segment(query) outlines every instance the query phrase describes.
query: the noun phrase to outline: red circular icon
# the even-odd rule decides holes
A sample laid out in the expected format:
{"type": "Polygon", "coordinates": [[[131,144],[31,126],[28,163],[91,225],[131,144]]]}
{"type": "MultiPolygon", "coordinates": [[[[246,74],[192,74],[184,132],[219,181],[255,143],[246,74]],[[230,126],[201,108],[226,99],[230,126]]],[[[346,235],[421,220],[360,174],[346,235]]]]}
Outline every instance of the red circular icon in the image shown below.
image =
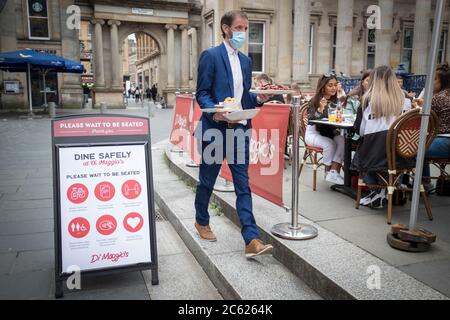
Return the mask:
{"type": "Polygon", "coordinates": [[[86,186],[82,184],[73,184],[68,188],[67,192],[67,196],[69,200],[73,203],[78,204],[82,203],[87,200],[89,194],[88,190],[86,186]]]}
{"type": "Polygon", "coordinates": [[[100,182],[95,188],[95,196],[96,196],[98,200],[103,201],[105,202],[110,200],[114,197],[115,193],[115,190],[114,185],[108,182],[100,182]]]}
{"type": "Polygon", "coordinates": [[[133,213],[129,213],[124,219],[124,226],[127,231],[132,232],[132,233],[137,232],[143,227],[144,221],[143,217],[139,214],[134,212],[133,213]]]}
{"type": "Polygon", "coordinates": [[[139,182],[134,180],[127,180],[122,186],[121,191],[122,189],[122,194],[128,199],[136,199],[140,194],[142,190],[139,182]]]}
{"type": "Polygon", "coordinates": [[[113,216],[109,215],[104,215],[97,220],[96,227],[98,232],[103,235],[111,235],[116,230],[117,226],[117,222],[115,218],[113,216]]]}
{"type": "Polygon", "coordinates": [[[69,223],[68,230],[72,237],[77,238],[82,238],[86,236],[89,233],[90,229],[90,225],[88,221],[84,218],[79,217],[74,219],[69,223]]]}

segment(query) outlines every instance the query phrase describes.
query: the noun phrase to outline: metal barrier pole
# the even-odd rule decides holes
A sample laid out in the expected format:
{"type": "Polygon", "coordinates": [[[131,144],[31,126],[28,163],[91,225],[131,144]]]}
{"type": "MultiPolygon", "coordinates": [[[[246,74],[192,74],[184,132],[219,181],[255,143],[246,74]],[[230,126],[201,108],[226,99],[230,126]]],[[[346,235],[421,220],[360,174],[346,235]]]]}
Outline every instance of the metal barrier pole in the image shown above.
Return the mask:
{"type": "Polygon", "coordinates": [[[318,235],[318,230],[314,227],[310,225],[298,223],[299,186],[299,179],[298,175],[299,167],[299,149],[300,127],[300,97],[298,96],[293,97],[291,108],[292,108],[293,138],[292,162],[292,207],[291,205],[292,218],[291,223],[284,223],[275,225],[271,231],[275,236],[286,239],[293,240],[305,240],[313,238],[318,235]]]}

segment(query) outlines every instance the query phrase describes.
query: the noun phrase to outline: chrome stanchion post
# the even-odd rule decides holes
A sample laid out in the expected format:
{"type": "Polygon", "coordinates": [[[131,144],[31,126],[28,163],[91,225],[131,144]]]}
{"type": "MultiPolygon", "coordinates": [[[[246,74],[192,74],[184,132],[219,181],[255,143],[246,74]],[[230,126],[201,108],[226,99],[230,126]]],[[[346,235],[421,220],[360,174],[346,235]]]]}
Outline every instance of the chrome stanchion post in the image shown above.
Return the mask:
{"type": "Polygon", "coordinates": [[[295,240],[305,240],[313,238],[318,235],[318,230],[314,227],[310,225],[298,223],[299,188],[299,179],[298,175],[299,165],[299,149],[300,127],[300,111],[301,101],[299,96],[293,97],[291,108],[292,108],[293,138],[292,162],[292,207],[291,205],[292,218],[291,223],[284,223],[275,225],[271,231],[274,235],[284,239],[295,240]]]}

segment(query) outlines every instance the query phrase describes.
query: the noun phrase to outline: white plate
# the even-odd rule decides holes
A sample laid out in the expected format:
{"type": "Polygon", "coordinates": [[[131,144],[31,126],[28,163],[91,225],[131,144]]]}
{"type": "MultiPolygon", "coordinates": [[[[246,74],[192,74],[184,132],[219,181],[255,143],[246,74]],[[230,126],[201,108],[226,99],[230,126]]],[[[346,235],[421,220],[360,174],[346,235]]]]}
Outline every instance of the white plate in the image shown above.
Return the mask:
{"type": "Polygon", "coordinates": [[[256,94],[274,95],[291,94],[295,94],[296,91],[292,90],[259,90],[253,89],[249,91],[256,94]]]}
{"type": "Polygon", "coordinates": [[[249,110],[244,110],[240,111],[232,112],[228,114],[224,114],[224,116],[227,120],[231,121],[235,121],[248,120],[253,118],[259,113],[260,109],[247,109],[249,110]]]}
{"type": "Polygon", "coordinates": [[[228,109],[221,107],[223,108],[208,108],[202,109],[200,110],[204,113],[219,113],[230,112],[234,112],[237,110],[235,109],[228,109]]]}

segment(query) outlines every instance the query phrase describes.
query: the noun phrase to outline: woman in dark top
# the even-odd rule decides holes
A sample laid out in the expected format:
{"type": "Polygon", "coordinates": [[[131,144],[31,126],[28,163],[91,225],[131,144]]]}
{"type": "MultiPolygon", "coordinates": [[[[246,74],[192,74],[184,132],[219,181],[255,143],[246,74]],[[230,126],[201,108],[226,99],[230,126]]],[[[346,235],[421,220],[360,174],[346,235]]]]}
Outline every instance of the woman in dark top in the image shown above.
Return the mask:
{"type": "MultiPolygon", "coordinates": [[[[431,105],[431,109],[436,113],[440,121],[438,134],[450,134],[450,67],[448,63],[446,63],[438,66],[434,83],[434,94],[431,105]]],[[[427,158],[445,158],[450,159],[450,137],[441,137],[437,136],[432,142],[426,155],[427,158]]],[[[431,189],[430,171],[430,167],[428,163],[425,164],[423,173],[424,179],[424,185],[426,189],[431,189]]],[[[423,105],[423,100],[417,100],[419,105],[423,105]]]]}
{"type": "MultiPolygon", "coordinates": [[[[339,173],[344,157],[344,149],[345,141],[344,137],[338,134],[332,126],[322,125],[317,125],[310,123],[307,127],[305,135],[305,141],[307,145],[314,147],[318,147],[323,149],[323,160],[326,170],[326,181],[336,184],[343,184],[344,180],[339,173]]],[[[316,93],[314,97],[309,103],[308,120],[319,120],[323,118],[327,118],[329,105],[338,103],[337,90],[337,79],[335,75],[331,74],[327,74],[322,76],[318,83],[316,93]]]]}

